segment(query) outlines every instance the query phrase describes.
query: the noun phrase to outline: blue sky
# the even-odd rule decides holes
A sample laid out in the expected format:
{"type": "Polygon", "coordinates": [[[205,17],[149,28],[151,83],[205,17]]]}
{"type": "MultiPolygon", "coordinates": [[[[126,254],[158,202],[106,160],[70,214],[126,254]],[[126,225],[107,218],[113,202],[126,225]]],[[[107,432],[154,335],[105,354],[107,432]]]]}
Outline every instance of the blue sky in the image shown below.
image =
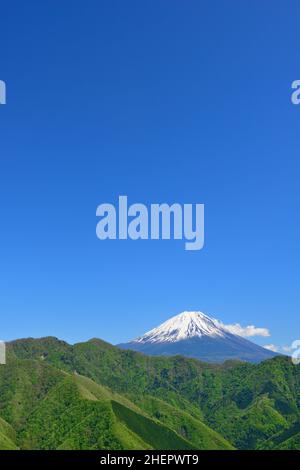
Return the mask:
{"type": "Polygon", "coordinates": [[[1,223],[0,240],[0,297],[1,337],[6,340],[19,337],[54,335],[75,343],[96,336],[111,342],[123,342],[142,333],[183,310],[201,310],[228,323],[265,327],[271,331],[271,338],[252,338],[259,343],[289,344],[300,336],[299,295],[299,142],[300,108],[291,104],[291,82],[300,78],[299,46],[299,1],[260,1],[118,1],[8,2],[1,6],[1,48],[0,79],[7,83],[7,106],[0,106],[0,196],[1,223]],[[205,203],[206,242],[203,251],[185,252],[182,241],[101,241],[96,238],[96,207],[103,202],[115,203],[120,194],[127,194],[130,202],[205,203]]]}

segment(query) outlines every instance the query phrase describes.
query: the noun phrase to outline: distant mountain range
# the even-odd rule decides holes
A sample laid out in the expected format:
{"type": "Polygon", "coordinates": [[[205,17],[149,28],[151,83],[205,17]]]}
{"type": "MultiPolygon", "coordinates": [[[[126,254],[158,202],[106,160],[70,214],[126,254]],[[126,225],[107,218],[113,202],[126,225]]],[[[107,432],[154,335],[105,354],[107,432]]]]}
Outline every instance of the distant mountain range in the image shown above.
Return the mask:
{"type": "Polygon", "coordinates": [[[226,450],[235,449],[300,449],[300,366],[293,365],[289,357],[279,356],[258,364],[244,362],[228,361],[223,364],[210,364],[182,357],[152,357],[129,350],[123,350],[97,339],[73,345],[51,337],[39,339],[22,339],[7,344],[7,365],[0,365],[0,449],[127,449],[207,449],[226,450]]]}
{"type": "Polygon", "coordinates": [[[223,326],[220,321],[213,319],[201,312],[184,312],[171,318],[159,326],[132,341],[117,345],[125,349],[130,349],[141,352],[148,355],[182,355],[187,357],[196,358],[203,361],[220,363],[229,360],[239,360],[257,363],[278,355],[242,337],[231,333],[223,326]]]}

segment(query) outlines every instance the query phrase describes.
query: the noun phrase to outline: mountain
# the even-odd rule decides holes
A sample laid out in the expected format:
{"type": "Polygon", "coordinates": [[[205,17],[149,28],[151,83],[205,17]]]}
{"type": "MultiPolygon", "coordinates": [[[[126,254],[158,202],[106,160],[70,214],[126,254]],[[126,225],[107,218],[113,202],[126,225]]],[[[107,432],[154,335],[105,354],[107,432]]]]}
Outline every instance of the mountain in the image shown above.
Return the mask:
{"type": "MultiPolygon", "coordinates": [[[[178,450],[207,449],[234,449],[229,442],[198,419],[169,405],[168,414],[168,420],[158,420],[150,410],[148,412],[135,404],[126,397],[77,373],[63,371],[47,363],[45,359],[48,355],[47,349],[42,348],[44,352],[38,359],[17,359],[11,353],[6,365],[0,366],[0,450],[33,449],[56,450],[113,449],[117,450],[152,449],[178,450]]],[[[168,405],[162,401],[155,408],[166,409],[168,405]]],[[[53,348],[55,341],[51,340],[43,343],[53,348]]],[[[61,349],[62,343],[57,341],[57,354],[61,349]]],[[[36,351],[40,342],[35,342],[36,351]]]]}
{"type": "Polygon", "coordinates": [[[227,360],[239,360],[257,363],[275,356],[275,353],[251,342],[240,336],[231,333],[217,320],[213,319],[201,312],[184,312],[171,318],[159,326],[132,341],[127,343],[119,344],[118,347],[138,351],[148,355],[181,355],[194,358],[208,362],[223,362],[227,360]]]}
{"type": "Polygon", "coordinates": [[[164,449],[195,449],[300,449],[300,365],[296,367],[288,357],[280,356],[255,364],[246,362],[228,361],[222,364],[207,363],[180,356],[147,356],[131,350],[123,350],[98,339],[72,345],[52,337],[37,339],[22,339],[7,344],[7,364],[0,367],[0,446],[11,448],[45,448],[164,449]]]}

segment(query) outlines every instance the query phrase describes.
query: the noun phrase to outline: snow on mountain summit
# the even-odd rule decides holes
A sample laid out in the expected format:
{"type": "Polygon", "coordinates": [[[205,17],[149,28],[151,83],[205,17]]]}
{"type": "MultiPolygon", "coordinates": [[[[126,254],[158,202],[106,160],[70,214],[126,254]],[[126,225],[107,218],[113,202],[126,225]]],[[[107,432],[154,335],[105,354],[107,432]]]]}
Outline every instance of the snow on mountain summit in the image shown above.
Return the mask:
{"type": "Polygon", "coordinates": [[[191,312],[185,311],[171,318],[152,330],[130,342],[124,343],[118,345],[121,349],[132,350],[148,355],[159,356],[169,356],[180,355],[185,357],[192,358],[211,363],[222,363],[227,360],[236,360],[257,363],[275,356],[277,354],[233,333],[222,324],[219,320],[212,318],[201,312],[193,311],[191,312]]]}
{"type": "Polygon", "coordinates": [[[227,331],[221,327],[219,323],[201,312],[191,311],[193,312],[185,311],[171,318],[157,327],[144,334],[143,336],[139,337],[134,340],[135,343],[158,343],[175,342],[196,337],[208,336],[213,337],[222,337],[226,336],[227,331]]]}

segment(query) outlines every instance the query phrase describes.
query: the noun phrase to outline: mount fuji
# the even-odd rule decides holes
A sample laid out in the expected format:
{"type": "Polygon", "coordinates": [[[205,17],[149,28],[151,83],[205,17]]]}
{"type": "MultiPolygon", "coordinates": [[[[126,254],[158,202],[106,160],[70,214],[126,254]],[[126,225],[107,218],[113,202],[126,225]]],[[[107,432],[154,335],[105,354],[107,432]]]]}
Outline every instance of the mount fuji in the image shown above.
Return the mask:
{"type": "Polygon", "coordinates": [[[127,343],[117,345],[123,349],[130,349],[141,352],[148,355],[182,355],[188,357],[195,358],[207,362],[215,362],[219,363],[229,360],[239,360],[257,363],[270,358],[276,356],[277,354],[258,345],[242,337],[232,333],[219,321],[208,316],[201,312],[182,312],[141,336],[127,343]]]}

